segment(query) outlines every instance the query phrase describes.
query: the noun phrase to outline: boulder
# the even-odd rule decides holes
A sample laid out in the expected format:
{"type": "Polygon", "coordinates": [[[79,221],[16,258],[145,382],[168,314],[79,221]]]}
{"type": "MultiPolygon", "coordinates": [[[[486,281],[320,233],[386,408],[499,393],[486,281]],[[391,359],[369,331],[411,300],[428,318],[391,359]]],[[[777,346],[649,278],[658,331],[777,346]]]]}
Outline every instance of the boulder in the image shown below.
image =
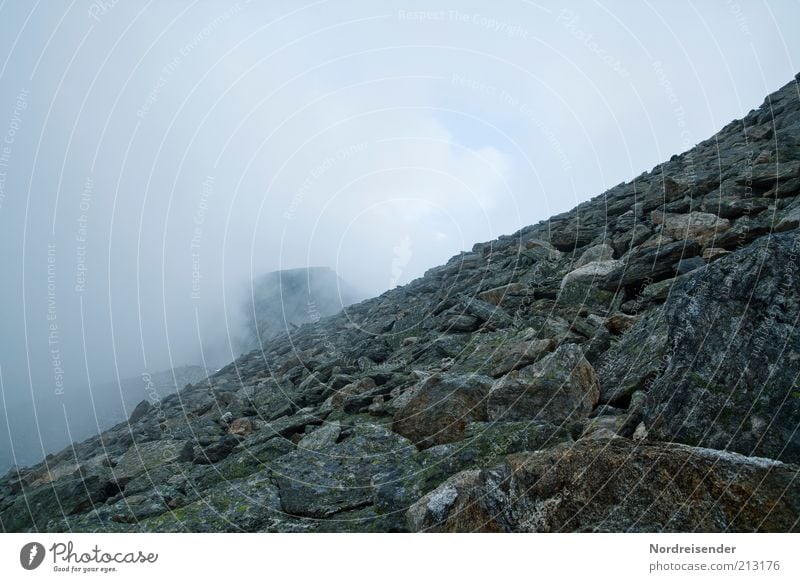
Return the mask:
{"type": "Polygon", "coordinates": [[[659,309],[648,311],[640,316],[634,325],[624,333],[619,341],[613,343],[608,351],[599,360],[596,370],[600,385],[600,402],[627,407],[628,400],[635,391],[649,388],[650,383],[663,371],[667,364],[666,357],[668,341],[668,327],[663,312],[659,309]]]}
{"type": "Polygon", "coordinates": [[[149,401],[143,400],[135,407],[130,416],[128,421],[130,424],[134,424],[146,416],[152,407],[149,401]]]}
{"type": "Polygon", "coordinates": [[[298,448],[318,451],[323,449],[336,443],[341,433],[341,424],[338,420],[327,423],[311,432],[300,440],[298,444],[298,448]]]}
{"type": "Polygon", "coordinates": [[[240,441],[234,435],[227,435],[219,439],[204,447],[194,447],[193,458],[194,463],[199,464],[211,464],[216,463],[227,457],[234,449],[240,441]]]}
{"type": "Polygon", "coordinates": [[[525,422],[478,422],[468,425],[464,441],[435,446],[417,453],[389,471],[375,476],[373,483],[375,490],[374,504],[381,513],[400,516],[419,498],[439,485],[449,477],[458,472],[497,464],[508,454],[524,451],[534,451],[563,442],[571,442],[571,434],[564,428],[547,423],[525,422]]]}
{"type": "Polygon", "coordinates": [[[188,460],[187,453],[188,441],[154,441],[141,444],[134,444],[120,457],[113,469],[113,476],[116,481],[122,483],[159,466],[184,460],[188,460]]]}
{"type": "Polygon", "coordinates": [[[624,262],[615,260],[608,260],[589,263],[566,274],[561,281],[558,297],[559,304],[570,305],[580,305],[602,309],[608,309],[612,306],[615,296],[613,292],[602,287],[608,275],[624,267],[624,262]]]}
{"type": "Polygon", "coordinates": [[[614,249],[609,243],[604,243],[592,246],[582,253],[579,259],[575,265],[576,269],[592,263],[609,261],[614,258],[614,249]]]}
{"type": "Polygon", "coordinates": [[[568,419],[586,416],[598,402],[600,392],[598,379],[592,366],[585,358],[580,347],[574,344],[563,344],[554,352],[533,365],[511,373],[495,382],[487,398],[487,411],[490,420],[534,420],[561,423],[568,419]]]}
{"type": "Polygon", "coordinates": [[[663,309],[663,328],[655,333],[651,321],[637,322],[639,344],[636,348],[633,328],[622,341],[632,352],[620,366],[610,366],[618,372],[610,375],[601,373],[605,399],[609,400],[610,392],[634,384],[619,377],[623,368],[629,368],[634,376],[652,375],[649,384],[650,406],[644,418],[651,438],[736,451],[744,454],[770,457],[791,462],[800,462],[800,400],[797,396],[800,373],[800,336],[797,325],[800,320],[800,233],[788,232],[760,239],[750,246],[721,258],[675,285],[663,309]]]}
{"type": "Polygon", "coordinates": [[[492,379],[481,375],[461,375],[445,373],[438,373],[421,382],[412,395],[394,415],[393,430],[414,442],[418,448],[423,449],[436,445],[457,441],[463,438],[467,424],[474,421],[487,420],[486,409],[486,397],[492,385],[492,379]]]}
{"type": "Polygon", "coordinates": [[[541,339],[537,340],[515,342],[499,346],[491,358],[492,364],[491,373],[492,377],[496,378],[516,369],[524,367],[534,363],[549,352],[553,351],[556,345],[555,341],[551,339],[541,339]]]}
{"type": "Polygon", "coordinates": [[[653,282],[673,277],[676,272],[677,263],[682,259],[697,256],[700,250],[698,243],[693,240],[686,240],[640,247],[632,251],[628,257],[626,263],[610,272],[605,278],[603,285],[606,289],[613,290],[619,287],[640,286],[648,282],[653,282]]]}
{"type": "Polygon", "coordinates": [[[229,433],[235,436],[245,436],[249,434],[253,431],[253,425],[251,420],[247,418],[240,418],[235,420],[230,424],[229,429],[229,433]]]}
{"type": "Polygon", "coordinates": [[[447,333],[460,333],[471,332],[477,329],[480,324],[480,319],[468,314],[452,314],[444,319],[438,329],[447,333]]]}
{"type": "Polygon", "coordinates": [[[159,516],[133,520],[141,532],[231,532],[292,531],[287,518],[282,510],[277,488],[271,481],[269,471],[264,471],[243,479],[226,481],[204,492],[200,499],[174,509],[163,508],[159,516]]]}
{"type": "Polygon", "coordinates": [[[332,397],[331,402],[334,407],[341,407],[344,401],[349,397],[356,396],[369,391],[376,387],[376,383],[372,378],[367,376],[345,386],[336,392],[332,397]]]}
{"type": "Polygon", "coordinates": [[[525,286],[519,283],[511,283],[484,291],[478,294],[479,299],[493,305],[500,305],[510,296],[524,294],[526,290],[525,286]]]}
{"type": "MultiPolygon", "coordinates": [[[[664,233],[676,240],[694,240],[703,248],[711,246],[715,238],[730,228],[730,221],[714,214],[699,212],[692,212],[687,214],[661,214],[662,227],[664,233]]],[[[656,216],[653,221],[656,222],[656,216]]]]}
{"type": "Polygon", "coordinates": [[[97,475],[81,479],[69,479],[59,481],[26,491],[15,500],[11,505],[0,512],[0,523],[5,532],[42,531],[68,529],[65,521],[68,516],[90,510],[96,505],[102,504],[110,495],[119,489],[97,475]]]}
{"type": "Polygon", "coordinates": [[[562,280],[561,285],[562,289],[572,283],[591,283],[604,277],[616,269],[620,268],[623,264],[621,261],[611,260],[592,262],[584,265],[568,273],[562,280]]]}
{"type": "Polygon", "coordinates": [[[278,485],[282,509],[290,515],[323,518],[346,510],[360,507],[371,502],[373,496],[372,479],[378,473],[385,472],[407,460],[415,451],[413,444],[406,439],[380,426],[371,424],[361,424],[354,428],[352,436],[342,442],[330,445],[318,451],[299,449],[275,460],[272,465],[274,482],[278,485]]]}
{"type": "Polygon", "coordinates": [[[752,458],[732,453],[673,444],[635,444],[626,438],[587,439],[537,452],[511,455],[498,468],[460,472],[417,501],[406,513],[410,531],[457,532],[609,532],[642,531],[655,532],[800,532],[800,484],[796,477],[799,467],[767,459],[752,458]]]}
{"type": "Polygon", "coordinates": [[[497,327],[509,327],[513,322],[512,318],[500,307],[476,298],[466,300],[464,305],[467,312],[481,321],[489,323],[497,327]]]}

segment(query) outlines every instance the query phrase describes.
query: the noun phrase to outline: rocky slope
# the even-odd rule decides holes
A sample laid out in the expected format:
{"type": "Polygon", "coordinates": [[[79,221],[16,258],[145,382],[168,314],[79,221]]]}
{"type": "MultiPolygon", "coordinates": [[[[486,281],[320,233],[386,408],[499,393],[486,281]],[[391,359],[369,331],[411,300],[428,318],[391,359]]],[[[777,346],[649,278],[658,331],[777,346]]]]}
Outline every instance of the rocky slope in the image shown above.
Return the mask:
{"type": "Polygon", "coordinates": [[[795,80],[767,98],[763,105],[687,152],[563,214],[494,241],[478,244],[412,283],[275,338],[221,370],[207,382],[191,386],[108,431],[36,466],[8,474],[0,483],[0,518],[5,531],[797,531],[800,527],[800,332],[800,94],[795,80]]]}

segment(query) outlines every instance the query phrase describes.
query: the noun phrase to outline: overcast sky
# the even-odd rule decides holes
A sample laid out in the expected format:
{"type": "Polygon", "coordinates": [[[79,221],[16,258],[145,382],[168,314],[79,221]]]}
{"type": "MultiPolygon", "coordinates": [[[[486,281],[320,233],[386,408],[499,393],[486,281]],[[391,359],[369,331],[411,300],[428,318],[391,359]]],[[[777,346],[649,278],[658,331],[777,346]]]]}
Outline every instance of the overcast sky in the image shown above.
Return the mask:
{"type": "Polygon", "coordinates": [[[407,282],[460,251],[568,209],[690,147],[746,113],[800,70],[799,2],[579,2],[568,11],[548,2],[261,1],[0,1],[0,235],[4,283],[0,290],[0,375],[8,409],[35,396],[41,410],[59,409],[58,383],[68,388],[204,360],[216,365],[237,355],[228,345],[251,276],[283,268],[325,264],[369,296],[407,282]]]}

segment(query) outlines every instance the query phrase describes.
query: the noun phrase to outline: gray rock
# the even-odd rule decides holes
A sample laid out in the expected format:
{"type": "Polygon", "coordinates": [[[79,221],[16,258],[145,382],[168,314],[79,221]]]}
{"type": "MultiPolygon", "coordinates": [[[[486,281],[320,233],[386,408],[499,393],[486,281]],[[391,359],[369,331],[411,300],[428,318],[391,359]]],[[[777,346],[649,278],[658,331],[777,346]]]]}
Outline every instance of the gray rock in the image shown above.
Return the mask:
{"type": "Polygon", "coordinates": [[[189,441],[155,441],[142,444],[135,444],[118,460],[112,471],[115,481],[122,483],[162,465],[187,459],[189,441]]]}
{"type": "Polygon", "coordinates": [[[467,424],[473,421],[487,420],[485,400],[493,381],[489,378],[481,375],[463,375],[440,373],[432,376],[421,382],[413,394],[395,414],[393,424],[393,430],[411,440],[421,449],[441,444],[457,441],[463,438],[467,424]]]}
{"type": "Polygon", "coordinates": [[[387,471],[410,457],[416,451],[410,441],[377,425],[363,424],[357,426],[350,438],[319,451],[297,450],[276,460],[273,465],[273,479],[277,483],[283,510],[291,515],[324,518],[345,510],[357,508],[371,503],[373,495],[372,479],[376,474],[387,471]]]}
{"type": "MultiPolygon", "coordinates": [[[[652,404],[645,417],[651,437],[796,462],[800,462],[800,433],[797,428],[800,417],[800,398],[796,397],[800,363],[800,334],[796,331],[800,313],[800,234],[791,232],[761,239],[751,246],[721,258],[678,286],[664,306],[664,317],[669,336],[668,348],[653,346],[652,352],[663,352],[663,368],[649,387],[652,404]]],[[[633,367],[641,374],[642,367],[634,363],[633,367]]]]}
{"type": "Polygon", "coordinates": [[[147,415],[150,410],[151,410],[152,406],[147,400],[143,400],[135,407],[131,414],[129,418],[129,423],[134,424],[147,415]]]}
{"type": "Polygon", "coordinates": [[[669,444],[635,445],[627,439],[588,439],[572,444],[558,445],[544,451],[509,456],[504,464],[492,469],[466,471],[454,476],[416,502],[406,513],[410,531],[467,532],[578,532],[631,531],[670,532],[703,531],[712,532],[799,531],[800,485],[796,478],[798,467],[767,459],[751,458],[726,452],[669,444]]]}
{"type": "Polygon", "coordinates": [[[523,420],[535,420],[561,423],[568,419],[587,416],[598,401],[600,392],[598,379],[592,366],[585,358],[579,346],[572,344],[565,344],[535,364],[514,372],[496,381],[488,394],[487,407],[489,419],[506,421],[523,420]]]}
{"type": "Polygon", "coordinates": [[[341,423],[338,421],[333,421],[323,425],[323,426],[314,430],[298,442],[298,448],[316,451],[322,450],[336,443],[341,433],[341,423]]]}
{"type": "Polygon", "coordinates": [[[220,461],[229,455],[239,443],[239,439],[232,435],[227,435],[222,438],[204,447],[195,447],[193,454],[193,459],[196,464],[212,464],[220,461]]]}
{"type": "Polygon", "coordinates": [[[614,250],[612,246],[607,243],[597,245],[593,246],[584,251],[575,265],[575,268],[579,268],[592,263],[609,261],[614,258],[614,250]]]}

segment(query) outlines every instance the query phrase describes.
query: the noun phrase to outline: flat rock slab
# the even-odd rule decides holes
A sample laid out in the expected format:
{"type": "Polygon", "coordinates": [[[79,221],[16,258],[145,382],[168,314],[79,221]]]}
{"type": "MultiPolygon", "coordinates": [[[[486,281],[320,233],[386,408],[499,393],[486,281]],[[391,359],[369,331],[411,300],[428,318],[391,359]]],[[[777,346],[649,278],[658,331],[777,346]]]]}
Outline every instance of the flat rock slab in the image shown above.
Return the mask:
{"type": "Polygon", "coordinates": [[[376,474],[387,471],[408,459],[415,451],[413,444],[406,439],[378,425],[364,424],[356,427],[352,436],[341,442],[318,451],[299,449],[276,460],[273,465],[273,478],[279,487],[282,509],[290,515],[322,518],[347,510],[371,504],[373,495],[372,479],[376,474]]]}

